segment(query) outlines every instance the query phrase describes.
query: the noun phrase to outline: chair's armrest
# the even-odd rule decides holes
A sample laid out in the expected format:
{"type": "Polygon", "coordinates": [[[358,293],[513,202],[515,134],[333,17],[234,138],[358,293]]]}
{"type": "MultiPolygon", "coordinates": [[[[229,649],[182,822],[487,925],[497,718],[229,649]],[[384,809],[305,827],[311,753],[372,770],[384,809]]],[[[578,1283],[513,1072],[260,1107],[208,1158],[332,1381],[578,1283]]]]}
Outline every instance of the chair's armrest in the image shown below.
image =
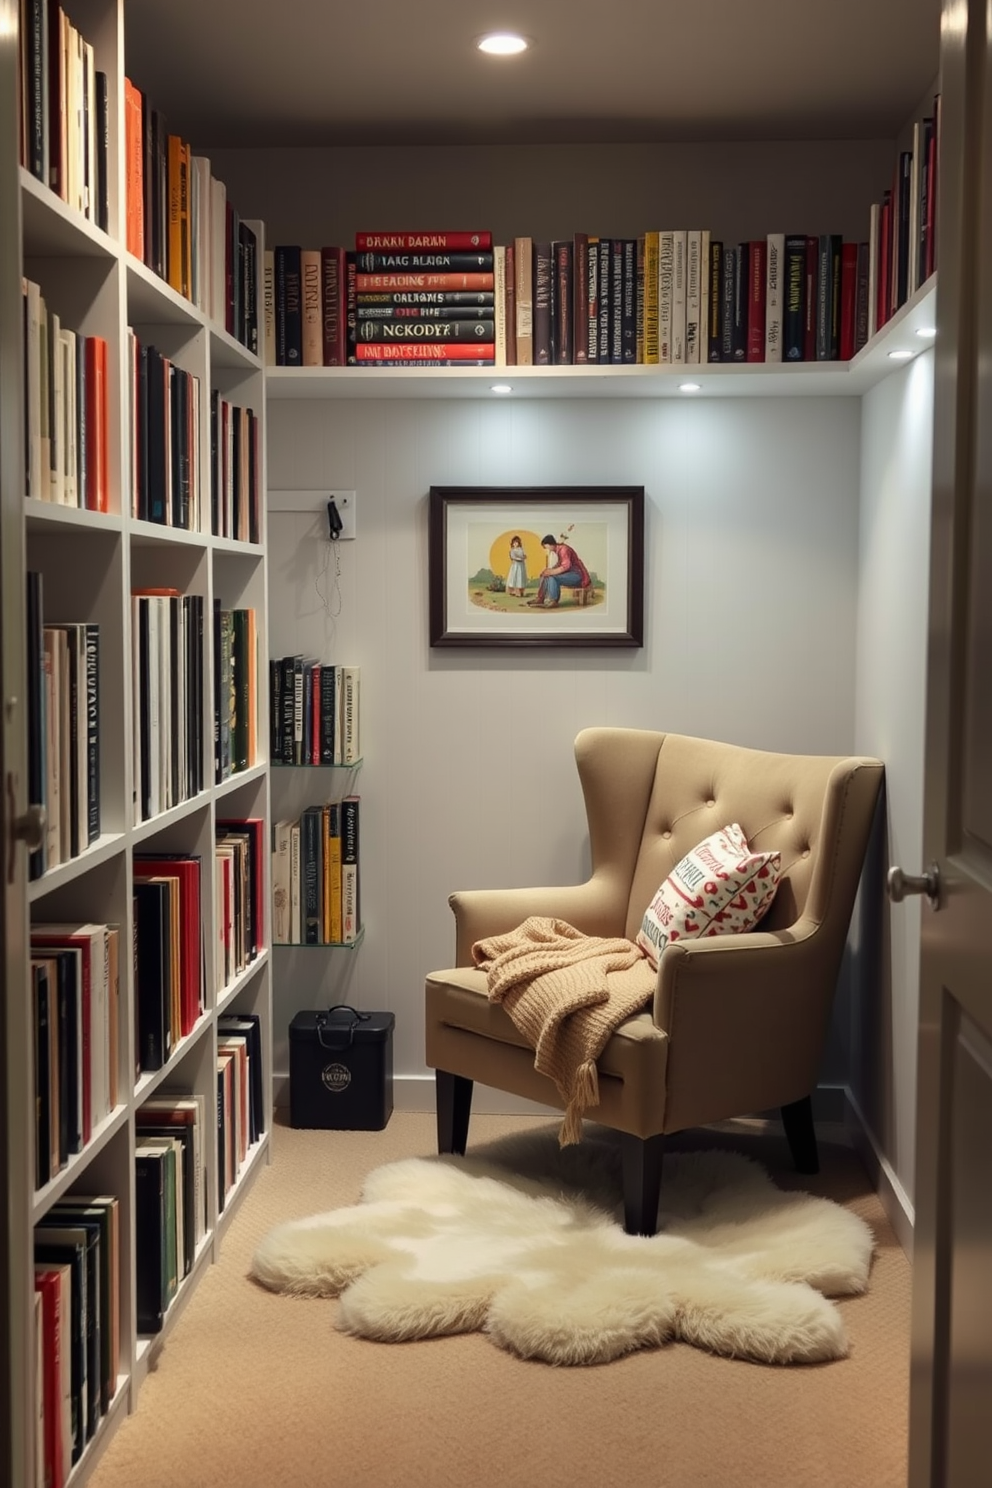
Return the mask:
{"type": "Polygon", "coordinates": [[[670,1042],[666,1130],[680,1129],[681,1123],[696,1124],[698,1093],[702,1084],[736,1090],[736,1114],[784,1103],[808,1093],[815,1083],[839,967],[830,965],[813,921],[802,919],[788,929],[700,939],[667,946],[661,958],[653,1011],[656,1024],[668,1033],[670,1042]]]}
{"type": "Polygon", "coordinates": [[[474,890],[453,893],[448,899],[456,920],[456,966],[472,965],[472,946],[478,940],[511,932],[532,915],[546,916],[564,920],[587,935],[608,936],[622,935],[624,926],[623,907],[618,894],[611,894],[603,880],[594,877],[580,885],[549,887],[474,890]]]}

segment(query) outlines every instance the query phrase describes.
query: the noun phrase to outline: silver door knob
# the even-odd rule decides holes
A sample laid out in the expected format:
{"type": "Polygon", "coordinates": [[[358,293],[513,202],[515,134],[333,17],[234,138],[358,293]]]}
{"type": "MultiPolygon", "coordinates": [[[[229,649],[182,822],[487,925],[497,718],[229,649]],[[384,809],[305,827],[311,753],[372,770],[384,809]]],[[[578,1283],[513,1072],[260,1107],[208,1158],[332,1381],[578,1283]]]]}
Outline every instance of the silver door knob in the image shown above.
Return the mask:
{"type": "Polygon", "coordinates": [[[894,903],[901,903],[907,897],[913,895],[925,895],[933,909],[940,909],[940,876],[938,864],[933,861],[923,875],[908,875],[898,866],[893,866],[889,869],[887,877],[887,887],[890,900],[894,903]]]}

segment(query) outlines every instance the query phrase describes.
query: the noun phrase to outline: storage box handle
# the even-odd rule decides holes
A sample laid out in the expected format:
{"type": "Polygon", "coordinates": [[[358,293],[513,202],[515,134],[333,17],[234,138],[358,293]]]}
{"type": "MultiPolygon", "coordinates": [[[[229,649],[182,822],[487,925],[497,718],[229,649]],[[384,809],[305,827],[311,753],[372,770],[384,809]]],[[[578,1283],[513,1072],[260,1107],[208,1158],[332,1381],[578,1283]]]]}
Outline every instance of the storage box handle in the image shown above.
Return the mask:
{"type": "Polygon", "coordinates": [[[318,1014],[316,1021],[316,1030],[319,1042],[322,1047],[333,1052],[340,1052],[351,1047],[356,1029],[371,1017],[370,1013],[362,1012],[347,1004],[337,1004],[328,1009],[326,1013],[318,1014]],[[338,1011],[344,1011],[353,1015],[350,1024],[339,1029],[330,1030],[327,1025],[331,1015],[338,1011]]]}

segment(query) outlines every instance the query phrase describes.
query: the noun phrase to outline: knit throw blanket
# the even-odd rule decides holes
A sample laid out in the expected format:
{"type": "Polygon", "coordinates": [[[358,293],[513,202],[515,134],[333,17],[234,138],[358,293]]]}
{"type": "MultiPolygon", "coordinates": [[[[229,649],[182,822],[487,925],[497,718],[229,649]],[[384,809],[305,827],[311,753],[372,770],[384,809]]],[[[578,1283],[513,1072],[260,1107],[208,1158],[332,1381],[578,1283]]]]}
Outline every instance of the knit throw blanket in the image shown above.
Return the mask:
{"type": "Polygon", "coordinates": [[[489,1001],[502,1003],[518,1031],[536,1051],[535,1069],[553,1080],[566,1108],[559,1139],[563,1147],[581,1140],[583,1112],[600,1100],[596,1061],[616,1027],[650,1002],[658,976],[639,948],[628,939],[588,937],[563,920],[533,916],[511,932],[476,942],[471,951],[476,965],[487,973],[489,1001]]]}

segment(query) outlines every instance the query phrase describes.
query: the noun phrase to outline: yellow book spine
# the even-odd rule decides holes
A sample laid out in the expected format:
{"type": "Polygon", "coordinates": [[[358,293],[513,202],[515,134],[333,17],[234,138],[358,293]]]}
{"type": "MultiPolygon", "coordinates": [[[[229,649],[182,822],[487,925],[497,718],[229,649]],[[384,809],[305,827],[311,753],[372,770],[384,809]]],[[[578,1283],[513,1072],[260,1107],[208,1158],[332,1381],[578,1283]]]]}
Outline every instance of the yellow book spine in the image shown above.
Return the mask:
{"type": "Polygon", "coordinates": [[[643,295],[643,334],[644,338],[643,355],[644,365],[658,365],[660,360],[659,318],[659,231],[647,231],[644,236],[643,295]]]}
{"type": "Polygon", "coordinates": [[[342,848],[340,830],[340,806],[335,802],[330,809],[330,823],[328,837],[329,856],[328,861],[328,874],[330,902],[329,939],[331,943],[341,944],[343,935],[342,901],[341,892],[341,866],[342,848]]]}
{"type": "Polygon", "coordinates": [[[183,280],[182,166],[183,142],[179,136],[169,134],[167,153],[167,179],[169,214],[167,252],[167,280],[170,286],[180,294],[184,293],[183,280]]]}

